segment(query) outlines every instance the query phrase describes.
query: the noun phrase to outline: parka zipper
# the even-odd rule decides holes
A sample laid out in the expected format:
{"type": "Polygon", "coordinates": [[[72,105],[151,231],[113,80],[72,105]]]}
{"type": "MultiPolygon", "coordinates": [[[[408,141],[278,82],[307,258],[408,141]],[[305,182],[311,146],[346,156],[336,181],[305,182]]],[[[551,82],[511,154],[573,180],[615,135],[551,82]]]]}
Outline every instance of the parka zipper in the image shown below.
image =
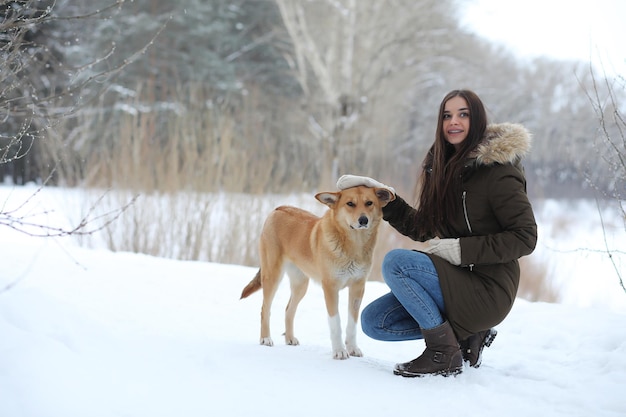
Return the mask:
{"type": "Polygon", "coordinates": [[[466,200],[466,196],[467,192],[465,191],[463,191],[462,198],[462,200],[464,215],[466,223],[467,226],[470,234],[472,234],[472,230],[468,215],[466,200]]]}
{"type": "MultiPolygon", "coordinates": [[[[466,223],[467,226],[470,233],[471,234],[472,234],[472,230],[471,225],[469,219],[466,201],[466,197],[467,193],[466,191],[463,191],[462,199],[464,215],[466,223]]],[[[468,265],[467,265],[470,271],[473,271],[474,264],[470,264],[468,265]]]]}

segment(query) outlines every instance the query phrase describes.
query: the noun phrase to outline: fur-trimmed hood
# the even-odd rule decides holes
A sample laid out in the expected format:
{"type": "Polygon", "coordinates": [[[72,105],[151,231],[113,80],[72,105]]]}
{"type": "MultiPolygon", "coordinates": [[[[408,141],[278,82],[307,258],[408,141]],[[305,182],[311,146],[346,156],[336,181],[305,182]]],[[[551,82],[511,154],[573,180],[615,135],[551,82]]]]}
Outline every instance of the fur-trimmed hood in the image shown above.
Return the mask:
{"type": "Polygon", "coordinates": [[[501,164],[510,163],[514,165],[518,165],[523,157],[529,152],[531,145],[531,135],[526,128],[519,124],[510,123],[488,124],[483,140],[471,154],[471,157],[477,165],[483,165],[488,166],[496,163],[501,164]]]}

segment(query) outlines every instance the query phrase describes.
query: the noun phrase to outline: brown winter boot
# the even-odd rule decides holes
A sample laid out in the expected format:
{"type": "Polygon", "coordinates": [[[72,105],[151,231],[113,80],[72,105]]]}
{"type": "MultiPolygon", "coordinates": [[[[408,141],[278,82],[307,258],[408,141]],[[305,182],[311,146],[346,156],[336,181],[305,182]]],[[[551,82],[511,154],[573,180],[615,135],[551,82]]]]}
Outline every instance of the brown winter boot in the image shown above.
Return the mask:
{"type": "Polygon", "coordinates": [[[484,347],[490,347],[498,332],[494,329],[489,329],[477,333],[471,336],[466,340],[459,342],[461,349],[464,361],[469,362],[470,366],[477,368],[481,365],[482,359],[482,352],[484,347]]]}
{"type": "Polygon", "coordinates": [[[448,321],[441,325],[432,329],[422,329],[422,333],[426,344],[426,349],[419,357],[409,362],[397,364],[394,369],[394,374],[406,377],[420,377],[428,375],[444,375],[442,376],[456,375],[462,372],[463,368],[463,360],[461,351],[455,335],[448,321]]]}

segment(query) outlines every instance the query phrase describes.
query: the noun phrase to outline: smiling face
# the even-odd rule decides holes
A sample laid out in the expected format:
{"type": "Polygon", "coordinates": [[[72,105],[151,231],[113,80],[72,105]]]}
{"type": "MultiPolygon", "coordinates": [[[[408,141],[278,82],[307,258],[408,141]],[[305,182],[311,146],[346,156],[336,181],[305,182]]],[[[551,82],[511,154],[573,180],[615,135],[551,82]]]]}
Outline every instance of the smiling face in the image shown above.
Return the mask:
{"type": "Polygon", "coordinates": [[[444,106],[442,131],[446,141],[458,149],[459,145],[467,138],[470,127],[470,116],[468,103],[463,97],[455,96],[448,100],[444,106]]]}

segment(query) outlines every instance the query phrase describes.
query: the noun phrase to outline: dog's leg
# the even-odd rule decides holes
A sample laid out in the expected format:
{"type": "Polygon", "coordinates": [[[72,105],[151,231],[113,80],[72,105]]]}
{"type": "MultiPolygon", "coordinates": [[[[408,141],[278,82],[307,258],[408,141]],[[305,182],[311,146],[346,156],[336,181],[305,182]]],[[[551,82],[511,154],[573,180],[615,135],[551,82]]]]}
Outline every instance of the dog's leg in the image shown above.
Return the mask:
{"type": "Polygon", "coordinates": [[[260,345],[273,346],[273,341],[271,337],[270,328],[271,305],[277,288],[272,286],[263,284],[263,300],[261,312],[261,326],[260,345]]]}
{"type": "Polygon", "coordinates": [[[356,326],[358,319],[364,292],[366,279],[364,278],[352,282],[349,288],[348,322],[346,328],[346,349],[351,356],[361,357],[363,355],[356,342],[356,326]]]}
{"type": "Polygon", "coordinates": [[[261,328],[260,345],[273,346],[273,341],[270,332],[270,320],[272,303],[282,277],[282,265],[279,263],[275,263],[271,268],[261,269],[262,275],[262,280],[263,300],[261,312],[261,328]]]}
{"type": "Polygon", "coordinates": [[[324,280],[322,284],[327,309],[333,355],[333,359],[345,359],[349,358],[349,354],[344,345],[342,338],[341,320],[338,311],[338,301],[339,295],[336,287],[324,280]]]}
{"type": "Polygon", "coordinates": [[[299,341],[294,335],[294,320],[297,308],[300,302],[306,293],[308,287],[309,279],[301,270],[289,262],[286,268],[290,281],[291,295],[285,313],[285,340],[287,345],[299,345],[299,341]]]}

